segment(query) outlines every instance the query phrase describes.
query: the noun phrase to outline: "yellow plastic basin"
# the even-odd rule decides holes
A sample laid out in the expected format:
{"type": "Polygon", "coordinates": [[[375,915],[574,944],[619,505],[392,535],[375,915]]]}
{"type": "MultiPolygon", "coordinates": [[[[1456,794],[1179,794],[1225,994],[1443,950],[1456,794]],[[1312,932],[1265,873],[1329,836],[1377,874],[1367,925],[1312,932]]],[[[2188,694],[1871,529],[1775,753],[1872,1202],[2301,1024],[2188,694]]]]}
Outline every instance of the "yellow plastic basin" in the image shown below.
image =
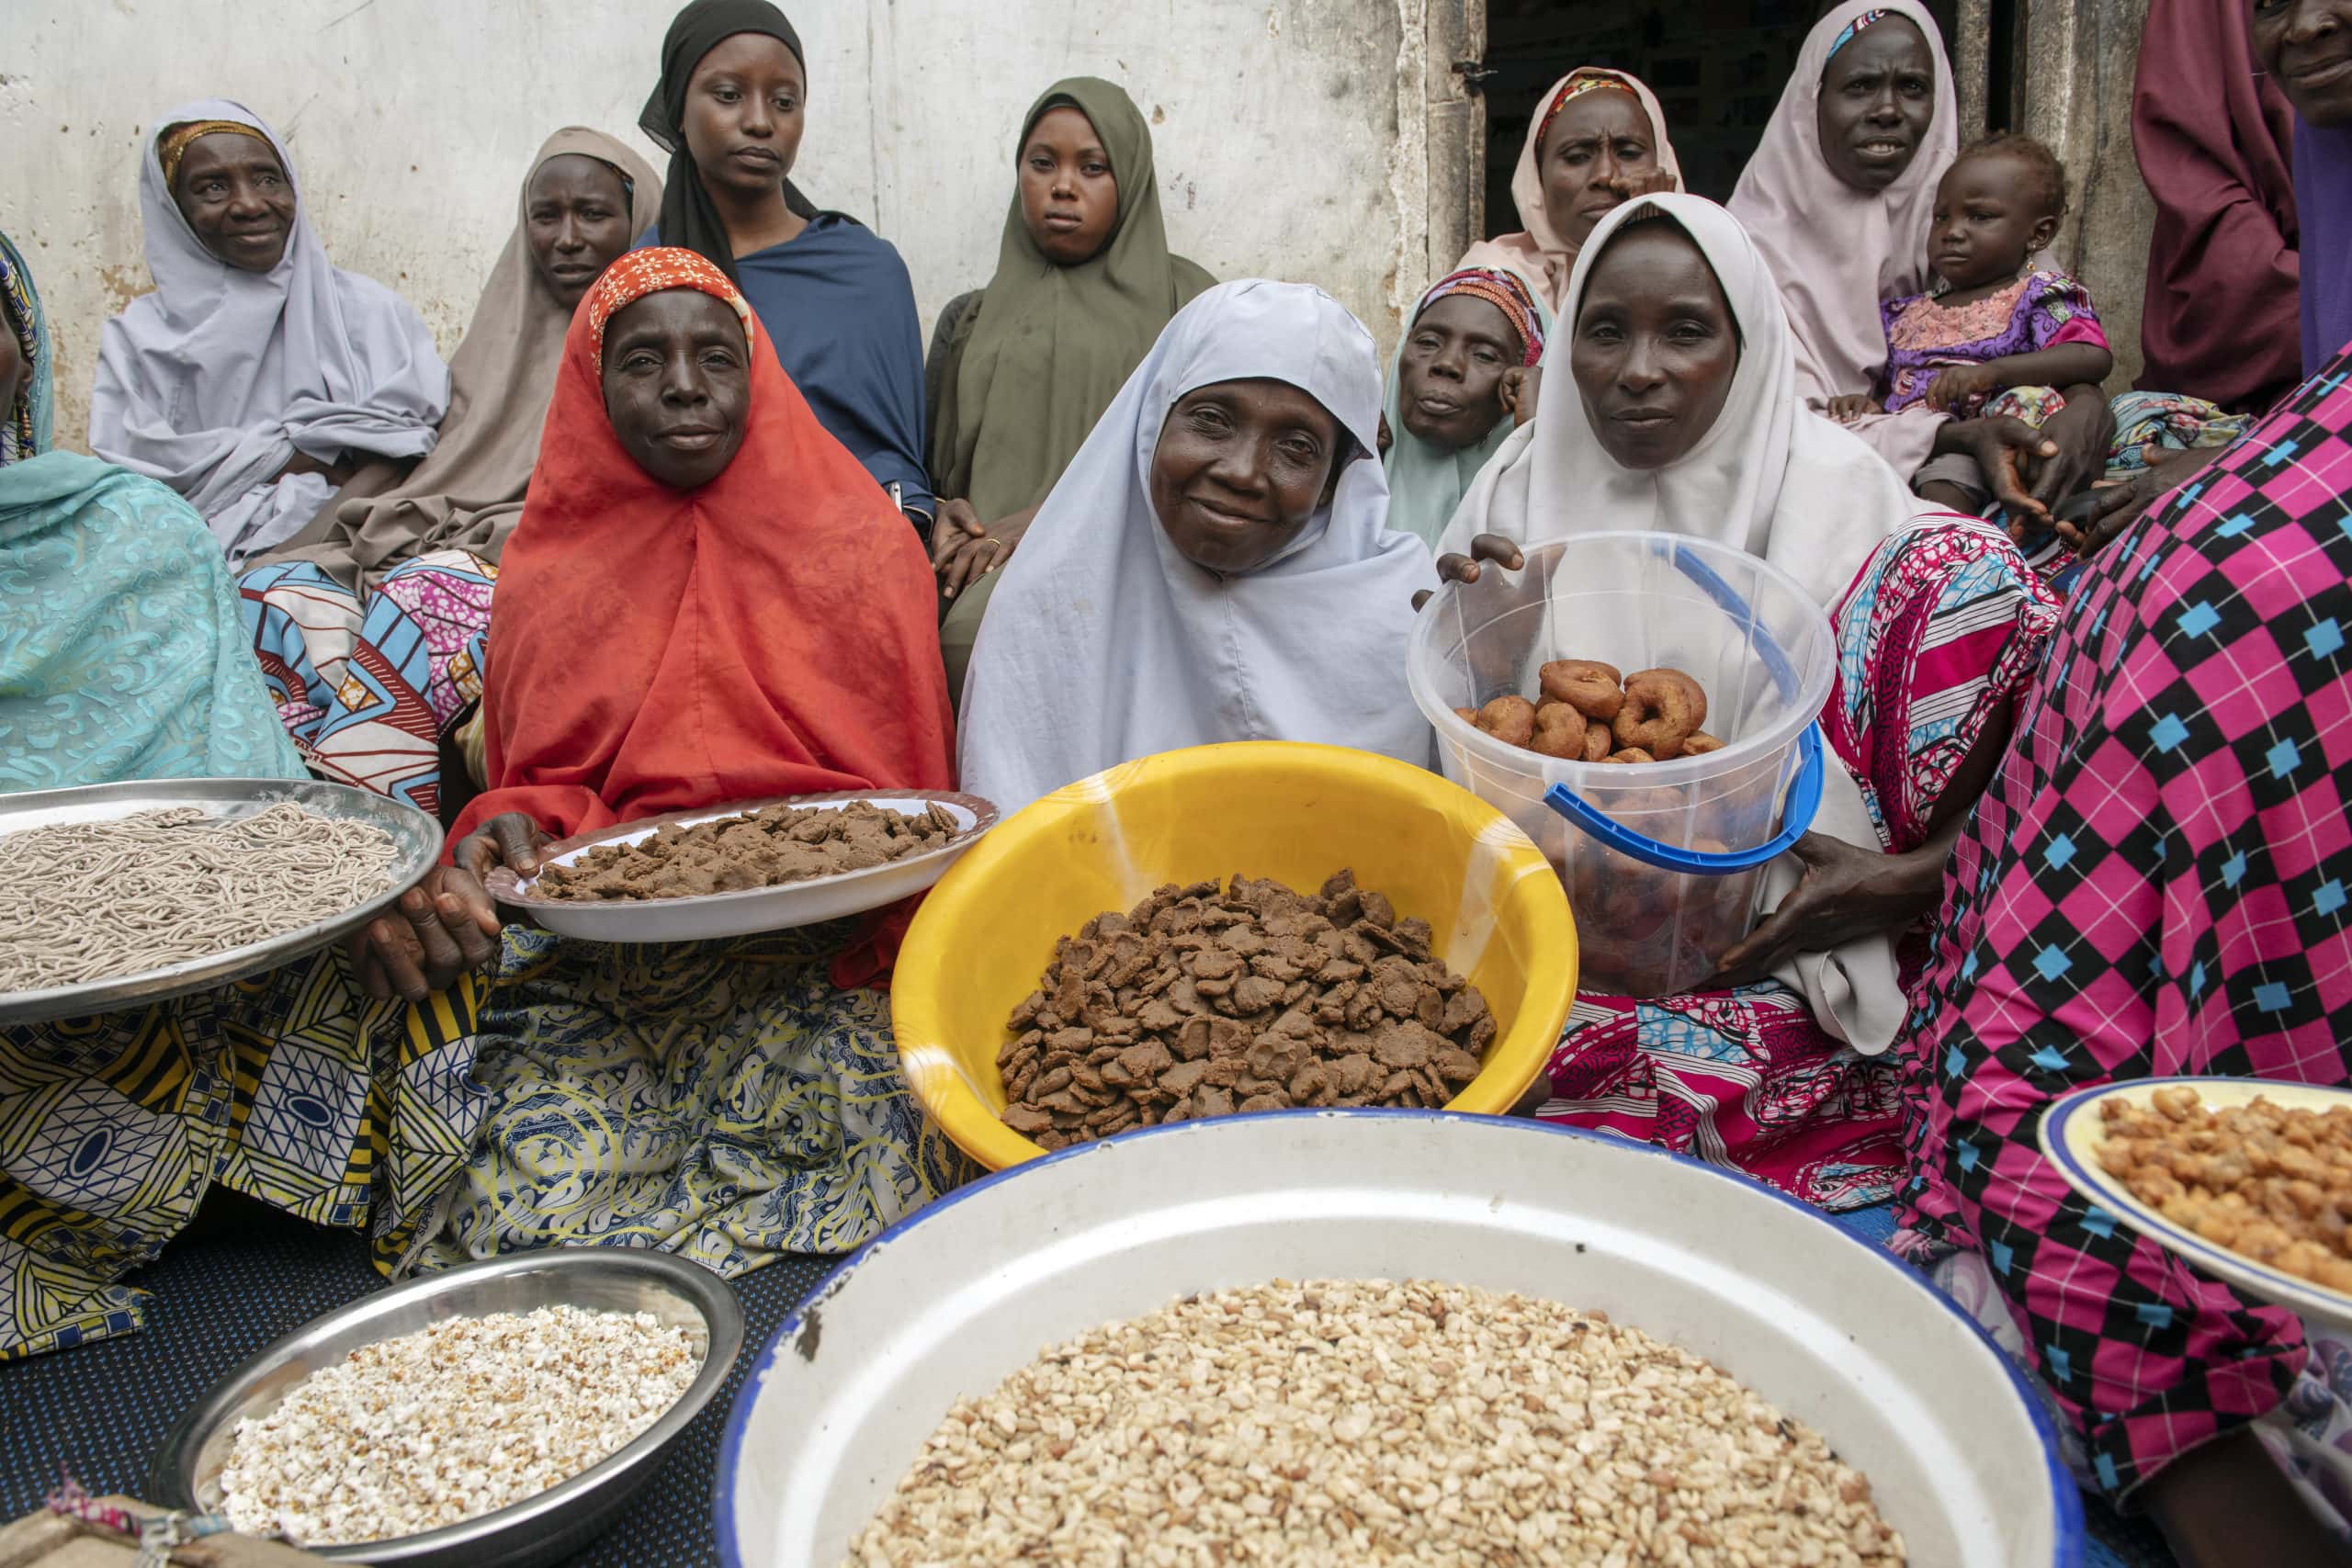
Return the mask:
{"type": "Polygon", "coordinates": [[[996,1061],[1012,1010],[1035,987],[1057,941],[1105,909],[1128,910],[1158,886],[1240,875],[1271,877],[1309,894],[1343,867],[1390,898],[1399,917],[1419,916],[1433,927],[1436,953],[1484,992],[1499,1025],[1478,1076],[1448,1103],[1451,1111],[1504,1112],[1534,1081],[1556,1043],[1575,994],[1578,947],[1560,879],[1530,839],[1492,806],[1434,773],[1366,751],[1286,742],[1243,742],[1176,750],[1123,764],[1044,797],[994,828],[929,894],[899,955],[892,987],[893,1025],[905,1072],[922,1105],[961,1148],[989,1169],[1003,1169],[1046,1152],[1001,1121],[1005,1097],[996,1061]]]}

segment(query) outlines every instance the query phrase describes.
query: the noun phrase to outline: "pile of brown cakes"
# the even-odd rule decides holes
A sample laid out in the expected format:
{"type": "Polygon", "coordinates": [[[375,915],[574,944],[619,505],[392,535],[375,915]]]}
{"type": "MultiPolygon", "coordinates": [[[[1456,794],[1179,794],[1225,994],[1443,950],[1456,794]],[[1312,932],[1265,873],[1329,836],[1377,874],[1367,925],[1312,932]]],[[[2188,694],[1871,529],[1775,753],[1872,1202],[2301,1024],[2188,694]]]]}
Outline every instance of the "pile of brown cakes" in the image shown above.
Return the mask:
{"type": "Polygon", "coordinates": [[[1478,709],[1456,708],[1457,715],[1497,739],[1551,758],[1598,763],[1639,764],[1717,750],[1724,742],[1701,729],[1709,711],[1706,692],[1693,677],[1678,670],[1657,667],[1623,677],[1615,667],[1597,660],[1560,660],[1544,663],[1539,672],[1540,702],[1514,694],[1494,698],[1478,709]]]}
{"type": "Polygon", "coordinates": [[[751,813],[684,826],[665,826],[639,842],[598,845],[567,865],[550,866],[538,875],[530,891],[543,897],[581,901],[647,900],[763,888],[882,865],[917,852],[943,846],[961,829],[956,816],[936,803],[919,816],[854,800],[838,807],[773,806],[751,813]]]}
{"type": "Polygon", "coordinates": [[[1432,955],[1427,921],[1397,918],[1388,899],[1340,871],[1310,897],[1269,879],[1163,886],[1128,913],[1104,912],[1059,942],[1038,988],[1013,1010],[999,1063],[1008,1096],[1006,1125],[1052,1150],[1145,1125],[1234,1113],[1305,1107],[1440,1107],[1476,1076],[1498,1025],[1483,995],[1432,955]]]}

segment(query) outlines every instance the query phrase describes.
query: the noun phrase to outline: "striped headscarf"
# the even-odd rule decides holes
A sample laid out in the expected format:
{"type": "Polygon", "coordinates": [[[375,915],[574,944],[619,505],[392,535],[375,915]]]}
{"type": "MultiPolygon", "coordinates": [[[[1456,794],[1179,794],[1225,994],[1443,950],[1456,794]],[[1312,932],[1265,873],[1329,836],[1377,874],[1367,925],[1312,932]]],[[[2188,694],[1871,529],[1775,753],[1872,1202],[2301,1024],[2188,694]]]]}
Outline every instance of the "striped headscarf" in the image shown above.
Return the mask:
{"type": "Polygon", "coordinates": [[[1554,96],[1536,130],[1532,143],[1540,153],[1544,135],[1551,124],[1569,103],[1581,96],[1596,91],[1615,91],[1639,97],[1633,88],[1615,75],[1595,73],[1572,74],[1554,96]]]}
{"type": "Polygon", "coordinates": [[[1859,34],[1890,14],[1887,9],[1870,9],[1859,15],[1837,34],[1829,48],[1826,58],[1832,58],[1859,34]]]}
{"type": "Polygon", "coordinates": [[[1543,314],[1527,286],[1514,274],[1503,268],[1471,267],[1459,270],[1441,279],[1425,293],[1415,312],[1415,320],[1438,300],[1454,294],[1464,294],[1485,300],[1501,311],[1522,344],[1521,367],[1532,367],[1541,361],[1544,344],[1543,314]]]}

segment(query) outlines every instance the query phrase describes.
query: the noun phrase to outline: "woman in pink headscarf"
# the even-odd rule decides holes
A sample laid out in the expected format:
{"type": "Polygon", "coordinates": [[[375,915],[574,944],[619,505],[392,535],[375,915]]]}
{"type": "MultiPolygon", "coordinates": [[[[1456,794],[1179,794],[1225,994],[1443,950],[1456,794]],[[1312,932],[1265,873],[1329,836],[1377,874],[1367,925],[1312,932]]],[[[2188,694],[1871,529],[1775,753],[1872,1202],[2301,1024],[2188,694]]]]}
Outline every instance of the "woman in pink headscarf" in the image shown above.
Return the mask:
{"type": "Polygon", "coordinates": [[[1504,268],[1521,277],[1548,313],[1556,317],[1578,251],[1602,216],[1634,196],[1683,189],[1680,173],[1658,103],[1645,85],[1625,73],[1581,66],[1553,84],[1531,124],[1510,188],[1524,230],[1472,244],[1454,268],[1504,268]]]}
{"type": "MultiPolygon", "coordinates": [[[[1815,23],[1754,158],[1743,173],[1729,205],[1761,251],[1778,283],[1795,341],[1798,394],[1817,409],[1836,396],[1870,390],[1886,360],[1880,302],[1922,293],[1928,287],[1928,236],[1939,183],[1957,154],[1957,92],[1936,23],[1919,0],[1845,0],[1815,23]]],[[[2015,514],[2037,514],[2101,475],[2114,425],[2107,402],[2095,388],[2066,389],[2065,405],[2037,431],[2014,419],[1955,419],[1918,407],[1896,415],[1864,415],[1849,424],[1907,481],[1938,453],[1975,457],[1997,499],[2015,514]]]]}

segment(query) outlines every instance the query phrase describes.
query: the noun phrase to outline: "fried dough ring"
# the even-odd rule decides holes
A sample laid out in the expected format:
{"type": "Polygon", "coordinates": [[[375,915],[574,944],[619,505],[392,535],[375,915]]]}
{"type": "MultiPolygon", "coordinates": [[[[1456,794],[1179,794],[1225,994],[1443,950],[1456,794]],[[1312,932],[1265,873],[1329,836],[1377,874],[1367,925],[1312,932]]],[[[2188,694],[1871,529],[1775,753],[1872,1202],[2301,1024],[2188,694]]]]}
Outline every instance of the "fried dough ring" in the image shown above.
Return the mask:
{"type": "Polygon", "coordinates": [[[1534,734],[1536,706],[1522,696],[1511,694],[1492,699],[1478,710],[1476,724],[1484,732],[1507,744],[1524,747],[1534,734]]]}
{"type": "Polygon", "coordinates": [[[1645,750],[1636,747],[1625,747],[1602,759],[1603,763],[1624,765],[1649,763],[1660,760],[1645,750]]]}
{"type": "Polygon", "coordinates": [[[1597,660],[1560,660],[1544,663],[1539,672],[1540,686],[1544,699],[1566,703],[1589,718],[1607,723],[1615,718],[1624,701],[1620,671],[1614,667],[1597,660]]]}
{"type": "Polygon", "coordinates": [[[1527,749],[1547,757],[1578,761],[1585,759],[1589,730],[1588,720],[1573,705],[1562,701],[1546,701],[1536,708],[1534,729],[1527,749]]]}
{"type": "Polygon", "coordinates": [[[1661,678],[1679,686],[1687,694],[1692,708],[1692,729],[1696,729],[1705,722],[1709,712],[1709,703],[1704,688],[1696,679],[1684,671],[1670,668],[1660,667],[1638,671],[1627,678],[1626,684],[1629,690],[1634,682],[1661,678]]]}
{"type": "Polygon", "coordinates": [[[1614,741],[1610,724],[1599,721],[1589,721],[1587,729],[1583,757],[1586,761],[1597,763],[1604,761],[1614,749],[1614,741]]]}
{"type": "Polygon", "coordinates": [[[1684,740],[1697,729],[1705,714],[1705,699],[1696,682],[1681,672],[1668,670],[1641,671],[1625,682],[1625,702],[1613,721],[1612,732],[1619,748],[1646,750],[1655,760],[1669,760],[1680,754],[1684,740]]]}
{"type": "Polygon", "coordinates": [[[1720,739],[1702,731],[1694,731],[1683,739],[1681,750],[1684,756],[1701,755],[1721,750],[1726,744],[1720,739]]]}

